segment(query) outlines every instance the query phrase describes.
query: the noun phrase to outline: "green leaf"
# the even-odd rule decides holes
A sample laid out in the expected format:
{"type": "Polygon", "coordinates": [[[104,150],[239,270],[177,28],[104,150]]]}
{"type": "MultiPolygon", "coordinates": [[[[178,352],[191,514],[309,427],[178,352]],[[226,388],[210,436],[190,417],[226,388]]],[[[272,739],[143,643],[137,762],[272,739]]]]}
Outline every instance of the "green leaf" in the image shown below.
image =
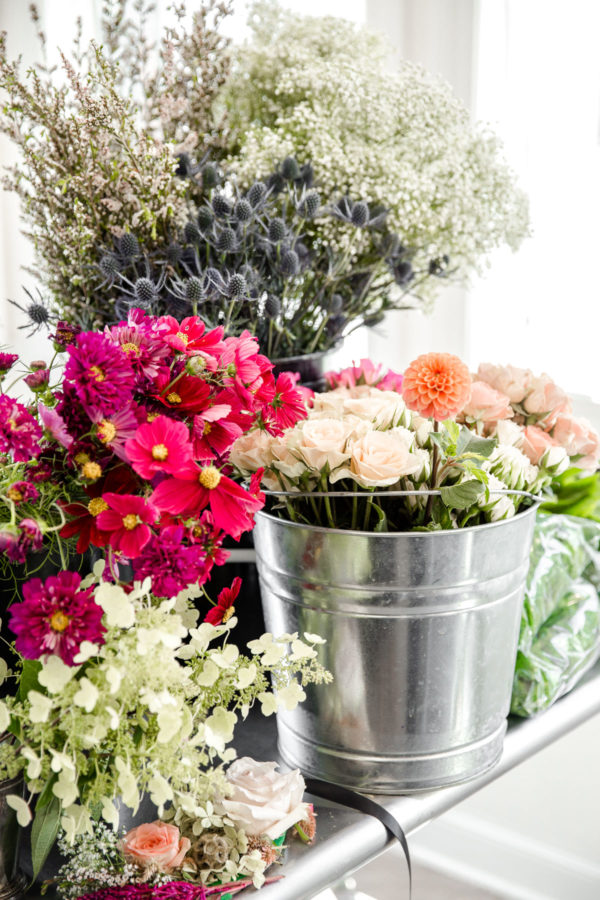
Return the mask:
{"type": "Polygon", "coordinates": [[[444,427],[449,436],[451,441],[453,445],[457,445],[461,431],[460,427],[453,419],[448,419],[443,422],[444,427]]]}
{"type": "Polygon", "coordinates": [[[37,878],[55,842],[59,827],[61,811],[61,802],[56,796],[52,801],[41,809],[36,808],[36,812],[32,827],[31,838],[33,873],[33,879],[37,878]]]}
{"type": "Polygon", "coordinates": [[[58,779],[58,774],[53,774],[48,780],[45,785],[38,798],[36,805],[36,811],[40,810],[50,804],[55,797],[52,791],[53,786],[58,779]]]}
{"type": "Polygon", "coordinates": [[[18,695],[20,700],[25,700],[30,690],[36,690],[45,695],[46,692],[39,682],[38,677],[40,671],[43,666],[39,660],[24,659],[23,663],[18,695]]]}
{"type": "Polygon", "coordinates": [[[493,438],[484,438],[477,435],[465,428],[463,428],[457,443],[456,455],[461,456],[466,453],[475,454],[482,457],[487,458],[491,455],[497,443],[493,438]]]}
{"type": "Polygon", "coordinates": [[[474,479],[456,485],[441,487],[441,496],[442,500],[447,507],[455,509],[465,509],[472,505],[485,490],[485,486],[474,479]]]}
{"type": "Polygon", "coordinates": [[[377,504],[373,504],[372,509],[376,512],[378,517],[378,521],[374,528],[374,532],[388,532],[388,526],[387,517],[385,513],[377,504]]]}

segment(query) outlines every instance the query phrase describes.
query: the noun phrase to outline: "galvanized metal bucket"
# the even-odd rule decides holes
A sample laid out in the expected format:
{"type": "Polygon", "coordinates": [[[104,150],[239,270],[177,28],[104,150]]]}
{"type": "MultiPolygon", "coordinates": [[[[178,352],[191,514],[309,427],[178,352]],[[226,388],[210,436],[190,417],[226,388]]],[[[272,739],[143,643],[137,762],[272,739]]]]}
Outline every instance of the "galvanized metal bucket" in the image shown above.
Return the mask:
{"type": "Polygon", "coordinates": [[[271,633],[312,632],[328,641],[319,647],[320,661],[334,674],[333,684],[307,687],[307,699],[292,712],[278,712],[279,749],[284,760],[305,773],[368,793],[397,793],[429,789],[466,781],[494,766],[501,754],[510,701],[523,596],[536,509],[532,507],[505,521],[451,531],[391,533],[368,533],[301,525],[258,512],[254,534],[266,626],[271,633]]]}

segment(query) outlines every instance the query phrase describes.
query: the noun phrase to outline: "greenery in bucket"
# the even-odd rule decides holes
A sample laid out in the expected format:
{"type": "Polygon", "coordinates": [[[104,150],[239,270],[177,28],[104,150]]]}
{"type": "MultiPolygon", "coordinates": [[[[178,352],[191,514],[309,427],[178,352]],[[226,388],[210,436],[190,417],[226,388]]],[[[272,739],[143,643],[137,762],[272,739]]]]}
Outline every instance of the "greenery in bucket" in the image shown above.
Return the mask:
{"type": "Polygon", "coordinates": [[[328,375],[331,391],[313,396],[307,418],[274,439],[258,429],[251,431],[233,444],[231,459],[243,476],[263,471],[262,484],[270,492],[269,509],[276,515],[298,522],[334,528],[382,532],[393,531],[454,529],[513,517],[523,505],[530,505],[532,495],[549,490],[554,479],[571,465],[594,470],[600,455],[600,439],[589,423],[573,416],[567,395],[546,375],[534,376],[532,372],[510,366],[481,365],[475,377],[455,355],[434,353],[418,357],[401,377],[363,359],[361,366],[328,375]]]}

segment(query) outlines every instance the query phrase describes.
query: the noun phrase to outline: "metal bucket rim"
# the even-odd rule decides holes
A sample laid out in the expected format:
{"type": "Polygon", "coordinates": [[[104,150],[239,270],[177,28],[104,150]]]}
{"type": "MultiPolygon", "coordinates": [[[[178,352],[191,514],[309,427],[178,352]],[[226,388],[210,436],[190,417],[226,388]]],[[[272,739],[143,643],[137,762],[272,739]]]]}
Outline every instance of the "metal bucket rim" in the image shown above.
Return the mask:
{"type": "Polygon", "coordinates": [[[536,513],[538,507],[542,501],[541,500],[534,503],[526,509],[518,511],[515,516],[495,522],[486,523],[454,529],[441,529],[433,531],[409,531],[387,532],[362,531],[347,529],[339,529],[294,522],[273,515],[262,510],[257,511],[254,515],[276,523],[280,523],[296,529],[307,529],[314,533],[344,535],[349,535],[387,539],[399,538],[397,536],[419,538],[426,537],[445,536],[451,534],[459,535],[469,532],[473,533],[492,529],[504,526],[536,513]]]}

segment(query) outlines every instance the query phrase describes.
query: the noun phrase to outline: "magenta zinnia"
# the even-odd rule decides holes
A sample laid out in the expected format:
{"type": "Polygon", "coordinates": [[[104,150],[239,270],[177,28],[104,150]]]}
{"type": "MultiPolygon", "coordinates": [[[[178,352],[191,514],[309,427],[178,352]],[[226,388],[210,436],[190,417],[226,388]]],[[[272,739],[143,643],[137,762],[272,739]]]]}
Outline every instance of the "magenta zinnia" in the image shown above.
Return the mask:
{"type": "Polygon", "coordinates": [[[135,380],[134,372],[125,353],[107,336],[92,332],[85,332],[78,335],[76,344],[68,347],[69,358],[65,367],[65,381],[73,385],[76,393],[87,414],[96,422],[100,417],[110,415],[128,404],[132,397],[135,380]]]}
{"type": "Polygon", "coordinates": [[[23,585],[24,601],[9,608],[10,627],[16,634],[15,648],[27,659],[38,659],[47,655],[57,655],[71,667],[83,641],[89,641],[95,644],[103,643],[104,627],[101,622],[103,611],[94,601],[91,588],[80,590],[81,577],[76,573],[65,571],[48,578],[43,582],[38,578],[30,580],[23,585]]]}
{"type": "Polygon", "coordinates": [[[6,395],[0,395],[0,452],[10,452],[15,462],[26,461],[39,456],[41,450],[39,443],[43,433],[40,426],[23,405],[6,395]]]}

